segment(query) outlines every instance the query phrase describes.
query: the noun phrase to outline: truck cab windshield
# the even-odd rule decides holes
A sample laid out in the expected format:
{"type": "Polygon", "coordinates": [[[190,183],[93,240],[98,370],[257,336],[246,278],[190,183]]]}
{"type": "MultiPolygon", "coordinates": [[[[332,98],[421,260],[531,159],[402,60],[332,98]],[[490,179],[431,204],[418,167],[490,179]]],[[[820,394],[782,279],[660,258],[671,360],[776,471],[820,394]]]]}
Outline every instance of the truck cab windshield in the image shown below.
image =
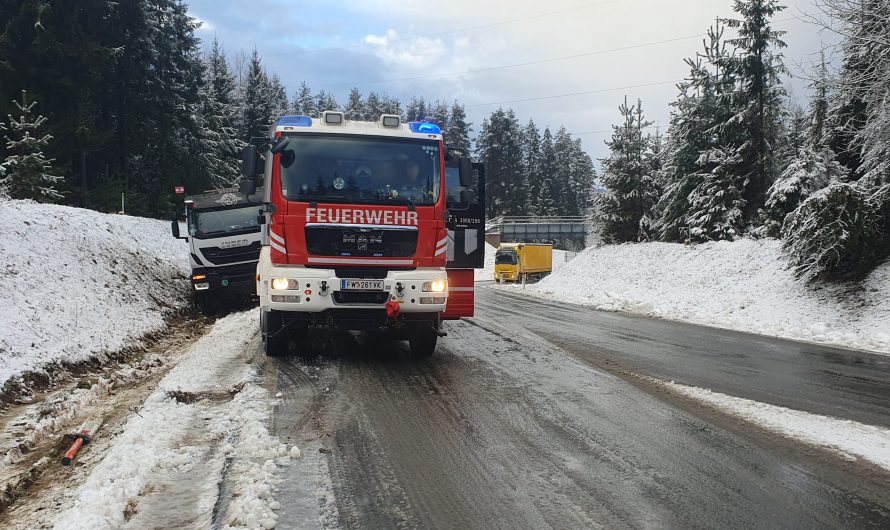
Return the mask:
{"type": "Polygon", "coordinates": [[[516,265],[518,262],[516,253],[512,251],[508,251],[506,252],[497,252],[495,260],[496,264],[511,265],[516,265]]]}
{"type": "Polygon", "coordinates": [[[374,138],[351,136],[324,136],[294,135],[287,147],[280,155],[282,193],[288,200],[356,203],[433,205],[438,200],[440,185],[440,151],[438,142],[405,138],[374,138]]]}
{"type": "Polygon", "coordinates": [[[259,231],[258,216],[258,205],[249,205],[244,207],[215,210],[192,209],[189,216],[189,230],[191,235],[195,237],[206,237],[248,233],[259,231]]]}

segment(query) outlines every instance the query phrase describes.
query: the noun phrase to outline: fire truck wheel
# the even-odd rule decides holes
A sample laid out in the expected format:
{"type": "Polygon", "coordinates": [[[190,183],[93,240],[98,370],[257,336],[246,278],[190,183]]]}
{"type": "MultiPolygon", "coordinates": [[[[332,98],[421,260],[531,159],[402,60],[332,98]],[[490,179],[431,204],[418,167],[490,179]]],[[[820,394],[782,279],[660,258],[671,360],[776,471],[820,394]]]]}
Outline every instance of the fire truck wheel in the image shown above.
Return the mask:
{"type": "Polygon", "coordinates": [[[275,311],[261,312],[261,325],[263,333],[266,338],[264,345],[266,355],[270,357],[280,357],[287,354],[288,346],[288,339],[287,332],[282,329],[282,317],[280,313],[275,311]]]}
{"type": "Polygon", "coordinates": [[[427,358],[432,356],[435,351],[438,335],[435,329],[428,325],[420,325],[413,330],[409,337],[409,344],[412,355],[416,357],[427,358]]]}

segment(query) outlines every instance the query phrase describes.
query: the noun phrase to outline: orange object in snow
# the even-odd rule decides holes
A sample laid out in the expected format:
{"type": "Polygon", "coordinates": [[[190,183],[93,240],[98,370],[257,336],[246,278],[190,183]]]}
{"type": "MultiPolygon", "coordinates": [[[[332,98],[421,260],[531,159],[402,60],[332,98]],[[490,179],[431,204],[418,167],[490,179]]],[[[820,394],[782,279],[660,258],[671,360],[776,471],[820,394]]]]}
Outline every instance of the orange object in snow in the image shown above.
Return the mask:
{"type": "Polygon", "coordinates": [[[89,444],[102,424],[102,419],[97,420],[87,420],[74,435],[75,440],[70,448],[66,453],[62,460],[62,464],[66,466],[70,465],[72,461],[83,445],[89,444]]]}

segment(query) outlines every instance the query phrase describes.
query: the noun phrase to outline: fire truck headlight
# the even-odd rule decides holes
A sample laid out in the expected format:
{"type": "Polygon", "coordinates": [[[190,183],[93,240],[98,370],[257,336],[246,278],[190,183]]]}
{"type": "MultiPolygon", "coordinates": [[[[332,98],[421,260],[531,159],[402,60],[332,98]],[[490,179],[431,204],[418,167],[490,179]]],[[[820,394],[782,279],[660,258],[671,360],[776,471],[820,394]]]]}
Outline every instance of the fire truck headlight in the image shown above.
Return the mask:
{"type": "Polygon", "coordinates": [[[293,290],[297,288],[297,284],[296,280],[291,280],[284,278],[273,278],[271,281],[271,288],[274,290],[293,290]]]}
{"type": "Polygon", "coordinates": [[[439,293],[444,292],[447,288],[447,280],[435,280],[428,282],[424,282],[422,289],[423,292],[432,292],[439,293]]]}

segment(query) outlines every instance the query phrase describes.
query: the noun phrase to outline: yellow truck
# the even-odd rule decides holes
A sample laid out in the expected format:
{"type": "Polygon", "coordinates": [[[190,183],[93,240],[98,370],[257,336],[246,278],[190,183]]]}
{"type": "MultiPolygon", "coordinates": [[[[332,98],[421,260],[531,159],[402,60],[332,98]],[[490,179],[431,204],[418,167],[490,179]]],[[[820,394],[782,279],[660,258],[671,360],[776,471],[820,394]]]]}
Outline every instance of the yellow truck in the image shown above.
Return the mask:
{"type": "Polygon", "coordinates": [[[503,281],[522,282],[541,279],[552,271],[552,245],[546,244],[518,243],[502,243],[498,249],[495,258],[495,281],[499,283],[503,281]]]}

